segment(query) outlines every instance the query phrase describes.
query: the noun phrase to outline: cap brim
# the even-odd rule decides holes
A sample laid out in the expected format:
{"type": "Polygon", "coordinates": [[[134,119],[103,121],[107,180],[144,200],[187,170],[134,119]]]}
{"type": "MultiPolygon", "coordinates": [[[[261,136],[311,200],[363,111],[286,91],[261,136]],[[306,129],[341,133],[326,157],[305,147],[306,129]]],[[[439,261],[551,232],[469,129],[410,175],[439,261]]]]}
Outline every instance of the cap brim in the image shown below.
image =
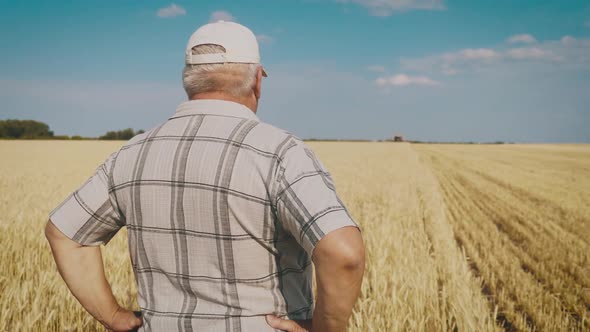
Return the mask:
{"type": "Polygon", "coordinates": [[[268,76],[264,68],[262,68],[262,76],[264,77],[268,77],[268,76]]]}

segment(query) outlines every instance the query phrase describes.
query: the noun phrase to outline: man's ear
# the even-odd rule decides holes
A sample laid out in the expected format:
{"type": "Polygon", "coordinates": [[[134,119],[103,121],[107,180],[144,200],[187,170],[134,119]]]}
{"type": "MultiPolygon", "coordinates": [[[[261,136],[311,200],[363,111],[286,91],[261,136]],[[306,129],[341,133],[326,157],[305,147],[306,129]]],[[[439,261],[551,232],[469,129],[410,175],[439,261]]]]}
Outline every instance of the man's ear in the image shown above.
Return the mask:
{"type": "Polygon", "coordinates": [[[262,66],[259,66],[257,71],[256,80],[256,84],[254,90],[255,95],[257,99],[260,99],[261,93],[262,74],[262,66]]]}

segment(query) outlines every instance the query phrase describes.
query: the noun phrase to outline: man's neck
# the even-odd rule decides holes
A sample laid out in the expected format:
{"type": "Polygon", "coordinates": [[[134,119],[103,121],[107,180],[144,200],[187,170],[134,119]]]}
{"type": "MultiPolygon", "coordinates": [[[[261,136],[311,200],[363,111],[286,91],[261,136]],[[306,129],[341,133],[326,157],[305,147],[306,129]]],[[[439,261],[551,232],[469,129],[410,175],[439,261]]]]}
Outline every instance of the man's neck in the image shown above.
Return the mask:
{"type": "Polygon", "coordinates": [[[237,98],[222,92],[203,92],[205,93],[200,93],[193,96],[189,99],[192,100],[213,99],[229,101],[241,104],[245,106],[250,109],[255,114],[257,110],[257,103],[255,98],[237,98]]]}

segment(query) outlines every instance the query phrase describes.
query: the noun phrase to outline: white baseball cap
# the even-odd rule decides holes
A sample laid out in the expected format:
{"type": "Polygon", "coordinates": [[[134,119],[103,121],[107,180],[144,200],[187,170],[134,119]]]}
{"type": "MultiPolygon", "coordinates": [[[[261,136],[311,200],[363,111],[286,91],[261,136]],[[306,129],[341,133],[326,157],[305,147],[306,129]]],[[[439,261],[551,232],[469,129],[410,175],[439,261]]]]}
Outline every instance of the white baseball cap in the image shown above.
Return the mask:
{"type": "MultiPolygon", "coordinates": [[[[253,32],[245,26],[234,22],[218,21],[218,22],[206,24],[195,31],[191,36],[186,47],[185,58],[185,63],[194,65],[199,64],[229,63],[247,63],[260,64],[259,46],[256,38],[253,32]],[[196,45],[211,44],[219,45],[225,48],[225,53],[203,54],[192,54],[192,50],[196,45]]],[[[263,77],[267,75],[263,68],[263,77]]]]}

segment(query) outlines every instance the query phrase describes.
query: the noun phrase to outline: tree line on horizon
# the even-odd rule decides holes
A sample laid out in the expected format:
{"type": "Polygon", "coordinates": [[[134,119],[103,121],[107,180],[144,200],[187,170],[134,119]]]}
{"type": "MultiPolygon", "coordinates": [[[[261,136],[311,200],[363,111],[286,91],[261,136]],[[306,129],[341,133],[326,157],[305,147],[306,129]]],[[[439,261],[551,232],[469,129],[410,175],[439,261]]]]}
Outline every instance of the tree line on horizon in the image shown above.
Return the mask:
{"type": "MultiPolygon", "coordinates": [[[[103,135],[96,137],[84,137],[77,135],[72,136],[64,135],[54,135],[48,124],[39,121],[29,120],[8,119],[6,120],[0,120],[0,139],[41,139],[64,140],[128,140],[137,135],[146,132],[141,129],[136,131],[131,128],[120,130],[109,131],[103,135]]],[[[471,141],[455,142],[426,141],[410,140],[403,140],[410,143],[442,144],[509,144],[513,143],[500,140],[488,142],[475,142],[471,141]]],[[[372,141],[383,142],[394,142],[396,139],[381,139],[377,140],[359,139],[330,139],[325,138],[321,139],[312,138],[308,138],[304,141],[324,141],[347,142],[368,142],[372,141]]]]}
{"type": "Polygon", "coordinates": [[[31,120],[17,120],[10,119],[6,120],[0,120],[0,138],[20,138],[24,139],[45,138],[54,138],[54,133],[50,129],[48,125],[42,122],[31,120]]]}
{"type": "Polygon", "coordinates": [[[8,120],[0,120],[0,139],[44,139],[67,140],[83,140],[88,139],[111,140],[128,140],[135,136],[144,132],[142,129],[135,131],[131,128],[121,130],[109,131],[105,134],[98,137],[84,137],[77,135],[72,136],[64,135],[55,135],[53,131],[50,129],[49,125],[43,122],[31,120],[6,119],[8,120]]]}

